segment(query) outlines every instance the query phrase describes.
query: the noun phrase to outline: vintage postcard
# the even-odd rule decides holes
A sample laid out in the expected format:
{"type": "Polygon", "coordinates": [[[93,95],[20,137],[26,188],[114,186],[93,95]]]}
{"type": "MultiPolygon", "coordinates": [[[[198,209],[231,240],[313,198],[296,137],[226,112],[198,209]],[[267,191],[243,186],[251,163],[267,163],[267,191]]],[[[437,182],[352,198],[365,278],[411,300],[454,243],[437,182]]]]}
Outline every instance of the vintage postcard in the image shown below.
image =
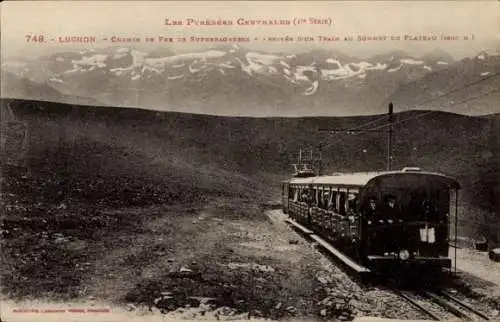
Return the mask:
{"type": "Polygon", "coordinates": [[[1,5],[0,268],[0,321],[76,321],[283,320],[306,321],[461,320],[500,320],[500,1],[4,1],[1,5]]]}

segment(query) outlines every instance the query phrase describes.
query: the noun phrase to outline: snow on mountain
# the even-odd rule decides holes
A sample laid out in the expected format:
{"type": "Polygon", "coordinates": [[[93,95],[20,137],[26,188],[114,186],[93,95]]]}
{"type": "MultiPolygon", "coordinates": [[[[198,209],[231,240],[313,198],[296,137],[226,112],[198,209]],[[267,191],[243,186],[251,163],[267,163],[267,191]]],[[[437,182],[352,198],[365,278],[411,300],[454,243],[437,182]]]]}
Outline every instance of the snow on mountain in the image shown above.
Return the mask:
{"type": "Polygon", "coordinates": [[[360,69],[369,69],[373,67],[373,65],[371,63],[364,61],[357,63],[351,63],[351,65],[358,67],[360,69]]]}
{"type": "MultiPolygon", "coordinates": [[[[296,104],[311,104],[305,99],[315,98],[314,105],[331,104],[332,95],[337,98],[337,103],[362,109],[384,99],[407,84],[417,81],[429,74],[434,74],[453,67],[457,64],[443,52],[437,51],[423,58],[412,57],[403,52],[392,52],[362,59],[327,50],[314,50],[310,52],[290,55],[285,53],[277,54],[245,49],[238,46],[220,46],[213,49],[188,53],[176,53],[164,47],[151,52],[125,47],[101,49],[91,51],[58,53],[46,58],[27,62],[15,68],[16,62],[9,62],[2,65],[15,74],[39,82],[46,83],[67,95],[72,94],[94,98],[105,103],[120,106],[129,102],[139,102],[134,104],[153,106],[157,104],[178,106],[202,103],[209,97],[212,104],[222,104],[233,95],[239,101],[244,97],[253,102],[279,102],[285,106],[296,104]],[[140,103],[137,98],[137,90],[143,93],[140,103]]],[[[470,64],[483,64],[480,68],[472,69],[477,76],[484,75],[488,71],[496,72],[489,64],[491,57],[481,53],[471,60],[470,64]]]]}
{"type": "Polygon", "coordinates": [[[60,78],[53,76],[49,78],[48,81],[54,83],[63,83],[63,79],[62,81],[60,78]]]}
{"type": "Polygon", "coordinates": [[[119,59],[127,56],[127,54],[125,53],[121,54],[116,54],[112,57],[115,59],[119,59]]]}
{"type": "Polygon", "coordinates": [[[347,68],[342,67],[337,69],[322,70],[321,72],[322,74],[322,78],[327,80],[331,80],[344,78],[353,76],[361,73],[352,71],[347,65],[347,68]]]}
{"type": "Polygon", "coordinates": [[[85,70],[81,68],[77,65],[74,65],[73,69],[68,70],[63,73],[71,74],[69,73],[75,73],[79,71],[83,71],[85,70]]]}
{"type": "Polygon", "coordinates": [[[145,58],[147,55],[148,54],[137,50],[132,50],[130,53],[133,59],[133,65],[135,66],[139,65],[143,63],[145,58]]]}
{"type": "MultiPolygon", "coordinates": [[[[227,54],[225,52],[212,50],[199,53],[189,53],[163,57],[148,57],[148,54],[137,50],[127,50],[127,48],[119,48],[112,57],[114,59],[131,58],[131,62],[126,66],[111,68],[110,71],[118,76],[122,75],[128,72],[137,71],[143,74],[149,72],[159,74],[164,72],[169,68],[182,68],[186,66],[186,63],[189,63],[188,67],[192,74],[202,71],[204,64],[202,63],[209,59],[222,57],[227,54]],[[196,65],[192,63],[202,61],[201,65],[196,65]]],[[[98,64],[97,67],[104,67],[98,64]]],[[[137,79],[136,74],[133,79],[137,79]]]]}
{"type": "Polygon", "coordinates": [[[404,64],[415,65],[423,65],[424,63],[425,62],[421,60],[407,59],[403,59],[399,60],[404,64]]]}
{"type": "Polygon", "coordinates": [[[194,74],[199,72],[203,69],[203,65],[202,65],[197,68],[195,67],[196,65],[197,64],[193,63],[189,65],[188,69],[190,73],[194,74]]]}
{"type": "Polygon", "coordinates": [[[401,69],[403,66],[401,63],[398,67],[388,69],[387,71],[391,73],[395,72],[401,69]]]}
{"type": "Polygon", "coordinates": [[[280,57],[275,55],[263,54],[252,52],[250,52],[246,54],[246,56],[247,60],[266,65],[271,65],[275,62],[280,60],[282,58],[280,57]]]}
{"type": "Polygon", "coordinates": [[[96,51],[96,49],[92,48],[87,48],[78,52],[80,54],[84,54],[91,53],[96,51]]]}
{"type": "Polygon", "coordinates": [[[363,69],[368,70],[385,70],[387,68],[387,64],[382,63],[378,63],[374,66],[366,67],[363,69]]]}
{"type": "Polygon", "coordinates": [[[313,82],[311,87],[307,88],[304,93],[304,95],[308,96],[312,95],[316,93],[319,87],[319,83],[317,80],[313,82]]]}
{"type": "Polygon", "coordinates": [[[167,65],[176,63],[180,61],[183,61],[197,59],[203,59],[218,58],[226,55],[226,52],[211,50],[206,52],[196,53],[179,54],[177,55],[159,58],[147,58],[144,60],[145,64],[156,66],[161,65],[167,65]]]}
{"type": "Polygon", "coordinates": [[[124,72],[129,71],[133,68],[129,67],[124,68],[120,67],[116,67],[118,68],[114,68],[110,69],[110,72],[115,73],[118,75],[123,73],[124,72]]]}
{"type": "Polygon", "coordinates": [[[279,74],[278,65],[280,69],[284,58],[276,55],[263,54],[255,52],[249,52],[243,57],[237,57],[236,60],[240,63],[242,70],[251,76],[255,74],[267,75],[279,74]]]}
{"type": "Polygon", "coordinates": [[[221,67],[233,69],[237,67],[233,65],[232,65],[229,63],[220,63],[219,66],[221,67]]]}
{"type": "Polygon", "coordinates": [[[180,75],[166,77],[170,80],[173,80],[183,78],[186,76],[182,74],[180,75]]]}
{"type": "Polygon", "coordinates": [[[290,68],[292,67],[286,62],[282,60],[281,59],[280,64],[289,69],[290,68]]]}
{"type": "Polygon", "coordinates": [[[126,47],[119,47],[121,48],[117,48],[116,51],[117,54],[127,53],[131,51],[131,49],[126,47]]]}
{"type": "Polygon", "coordinates": [[[162,72],[162,69],[160,69],[150,66],[146,64],[145,64],[143,65],[142,66],[141,73],[143,73],[143,74],[148,71],[158,73],[158,74],[162,72]]]}
{"type": "Polygon", "coordinates": [[[342,68],[342,67],[341,63],[337,60],[335,59],[330,58],[326,59],[326,62],[330,64],[334,64],[338,66],[338,68],[342,68]]]}
{"type": "Polygon", "coordinates": [[[247,64],[244,63],[240,58],[236,58],[237,60],[241,65],[242,70],[248,74],[248,75],[252,76],[253,74],[253,70],[258,70],[258,68],[259,66],[255,64],[252,66],[252,62],[250,62],[247,64]]]}
{"type": "Polygon", "coordinates": [[[335,59],[327,59],[326,62],[330,64],[335,65],[336,69],[322,69],[322,79],[328,80],[343,79],[356,76],[363,75],[368,71],[375,70],[383,70],[387,68],[387,64],[378,63],[374,64],[364,61],[356,63],[341,64],[341,62],[335,59]]]}
{"type": "Polygon", "coordinates": [[[304,82],[309,82],[311,81],[309,77],[304,73],[309,73],[315,75],[317,72],[317,67],[313,66],[297,66],[296,70],[297,71],[291,75],[293,75],[295,79],[294,80],[295,82],[306,81],[304,82]]]}
{"type": "MultiPolygon", "coordinates": [[[[95,51],[86,51],[75,59],[74,54],[60,55],[56,56],[53,63],[62,69],[61,74],[77,74],[95,71],[107,68],[111,74],[121,77],[126,76],[134,80],[144,76],[149,78],[164,74],[172,80],[184,78],[185,72],[195,75],[216,70],[221,74],[231,78],[238,68],[250,77],[269,77],[280,76],[291,84],[307,83],[312,86],[311,74],[317,75],[319,82],[328,81],[343,80],[355,77],[359,79],[366,79],[366,72],[385,71],[392,73],[402,71],[404,65],[423,65],[423,61],[416,60],[412,58],[401,58],[401,52],[397,56],[391,55],[389,61],[358,60],[350,60],[348,56],[331,54],[320,52],[307,65],[307,57],[302,54],[300,60],[296,61],[298,55],[280,55],[251,51],[247,51],[236,45],[216,50],[214,49],[200,52],[176,54],[168,51],[156,52],[154,56],[132,48],[120,47],[110,51],[101,52],[95,51]],[[177,72],[172,73],[173,69],[184,70],[181,74],[177,72]],[[68,57],[71,68],[63,68],[68,66],[68,57]],[[233,71],[228,74],[228,70],[233,71]],[[325,58],[321,59],[322,54],[325,58]]],[[[430,66],[425,65],[422,72],[433,70],[430,66]]],[[[383,59],[382,55],[379,60],[383,59]]]]}
{"type": "Polygon", "coordinates": [[[309,71],[310,72],[315,72],[317,71],[317,67],[313,66],[298,66],[296,67],[297,73],[302,74],[305,72],[309,71]]]}
{"type": "Polygon", "coordinates": [[[96,54],[89,57],[83,56],[81,60],[74,60],[71,62],[75,65],[80,66],[95,66],[101,68],[107,67],[106,66],[105,62],[108,57],[108,55],[104,54],[96,54]]]}

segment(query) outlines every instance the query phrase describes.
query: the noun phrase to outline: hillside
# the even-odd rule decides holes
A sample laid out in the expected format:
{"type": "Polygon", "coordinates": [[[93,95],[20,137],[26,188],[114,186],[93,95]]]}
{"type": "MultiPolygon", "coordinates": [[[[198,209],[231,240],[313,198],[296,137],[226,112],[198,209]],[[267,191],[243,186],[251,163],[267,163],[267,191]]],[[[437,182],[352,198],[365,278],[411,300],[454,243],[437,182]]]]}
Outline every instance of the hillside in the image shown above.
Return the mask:
{"type": "MultiPolygon", "coordinates": [[[[59,181],[63,200],[69,197],[70,191],[63,191],[72,187],[71,198],[92,198],[90,186],[102,191],[106,191],[106,195],[97,196],[94,202],[98,202],[103,198],[115,202],[114,197],[129,199],[121,194],[128,189],[151,189],[142,193],[153,201],[142,200],[141,202],[163,202],[170,198],[177,200],[186,193],[196,196],[199,191],[239,194],[245,191],[243,186],[249,179],[243,176],[235,178],[232,170],[216,167],[217,163],[205,162],[203,149],[198,153],[193,154],[188,149],[180,150],[177,142],[169,140],[175,134],[175,128],[170,128],[168,123],[163,124],[154,113],[146,111],[123,110],[115,108],[93,108],[55,103],[23,101],[10,101],[9,105],[17,119],[27,123],[30,130],[30,140],[25,162],[29,165],[32,175],[51,173],[59,181]],[[85,187],[74,186],[81,184],[85,187]],[[159,199],[153,200],[156,195],[159,199]],[[175,193],[175,197],[170,194],[175,193]]],[[[184,142],[189,145],[189,141],[184,142]]]]}
{"type": "MultiPolygon", "coordinates": [[[[265,204],[278,202],[280,194],[280,181],[290,174],[290,164],[299,147],[306,148],[322,145],[325,172],[382,169],[385,165],[385,132],[368,132],[357,135],[330,135],[317,130],[325,127],[348,128],[359,127],[369,122],[375,127],[385,124],[381,116],[330,118],[258,118],[226,117],[108,107],[94,107],[25,100],[2,100],[1,229],[1,292],[12,298],[52,298],[57,300],[90,297],[113,302],[152,306],[167,312],[193,303],[191,296],[215,298],[215,307],[230,307],[232,312],[251,312],[252,316],[279,317],[294,315],[288,308],[293,305],[300,314],[319,316],[322,308],[320,299],[327,296],[316,276],[320,267],[315,266],[304,245],[289,245],[290,238],[264,215],[265,204]],[[159,300],[165,291],[174,292],[173,300],[159,300]]],[[[498,207],[498,123],[490,119],[439,112],[411,111],[395,115],[394,168],[415,165],[457,176],[464,188],[462,208],[461,232],[473,236],[497,229],[490,214],[498,207]]]]}
{"type": "MultiPolygon", "coordinates": [[[[92,297],[119,303],[151,304],[153,294],[148,287],[154,281],[159,289],[168,281],[183,294],[189,291],[194,296],[227,296],[228,292],[240,299],[242,295],[254,302],[253,307],[261,307],[262,296],[252,293],[241,294],[233,287],[235,276],[228,274],[222,279],[226,265],[236,260],[263,261],[262,257],[229,253],[229,244],[241,241],[230,236],[242,233],[229,225],[231,220],[250,221],[255,225],[266,226],[261,204],[276,199],[268,184],[258,183],[270,179],[262,173],[246,174],[213,162],[205,162],[209,154],[199,143],[192,149],[181,150],[177,141],[169,139],[176,133],[152,112],[100,107],[91,108],[57,103],[2,100],[2,149],[0,210],[1,218],[1,293],[11,299],[48,298],[58,300],[92,297]],[[167,272],[192,265],[195,260],[209,267],[210,274],[219,278],[200,291],[199,284],[175,285],[178,280],[167,272]],[[30,128],[26,145],[23,126],[30,128]],[[147,270],[158,269],[159,273],[151,277],[147,270]],[[208,219],[199,224],[201,216],[208,219]]],[[[279,290],[287,282],[284,278],[272,286],[279,290]]],[[[224,303],[231,303],[232,298],[226,299],[224,303]]]]}
{"type": "MultiPolygon", "coordinates": [[[[374,123],[361,129],[376,127],[384,131],[385,120],[380,115],[360,117],[257,118],[225,117],[106,107],[87,107],[41,102],[13,101],[10,105],[16,116],[32,124],[33,130],[30,155],[35,156],[43,150],[66,147],[76,155],[75,159],[89,165],[100,160],[97,152],[85,151],[87,145],[94,145],[93,149],[99,149],[99,143],[104,151],[114,154],[101,156],[106,160],[108,156],[115,162],[123,162],[125,169],[117,168],[110,172],[123,171],[119,175],[129,171],[128,166],[141,165],[135,172],[147,175],[155,173],[167,177],[179,175],[188,175],[190,179],[179,177],[179,183],[194,180],[203,188],[212,189],[215,183],[234,187],[233,178],[236,173],[242,185],[258,178],[264,180],[282,178],[290,173],[290,164],[300,148],[317,150],[321,144],[325,171],[349,171],[383,169],[385,165],[386,131],[351,134],[331,134],[318,131],[325,128],[355,128],[370,122],[374,123]],[[110,145],[118,151],[109,150],[110,145]]],[[[473,170],[495,150],[499,140],[495,139],[496,123],[490,119],[472,117],[442,112],[410,111],[395,114],[393,160],[394,168],[415,165],[434,171],[442,171],[458,177],[471,198],[476,194],[469,184],[475,180],[473,170]]],[[[108,173],[107,168],[103,165],[103,172],[108,173]]],[[[96,175],[99,168],[92,168],[96,175]]]]}

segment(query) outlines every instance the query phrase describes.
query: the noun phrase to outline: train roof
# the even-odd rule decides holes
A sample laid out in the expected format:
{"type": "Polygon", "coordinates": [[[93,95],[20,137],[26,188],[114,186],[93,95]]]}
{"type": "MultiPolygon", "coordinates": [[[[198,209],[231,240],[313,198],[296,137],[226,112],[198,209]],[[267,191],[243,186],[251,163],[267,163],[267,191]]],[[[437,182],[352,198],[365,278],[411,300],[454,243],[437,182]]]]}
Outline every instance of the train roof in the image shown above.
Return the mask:
{"type": "Polygon", "coordinates": [[[430,176],[438,177],[442,181],[452,188],[456,189],[460,189],[460,184],[452,177],[439,173],[423,171],[417,168],[407,168],[397,171],[366,172],[340,173],[335,173],[331,175],[308,177],[296,177],[286,181],[292,184],[323,184],[343,186],[360,187],[367,185],[372,180],[388,176],[403,175],[408,174],[430,176]]]}

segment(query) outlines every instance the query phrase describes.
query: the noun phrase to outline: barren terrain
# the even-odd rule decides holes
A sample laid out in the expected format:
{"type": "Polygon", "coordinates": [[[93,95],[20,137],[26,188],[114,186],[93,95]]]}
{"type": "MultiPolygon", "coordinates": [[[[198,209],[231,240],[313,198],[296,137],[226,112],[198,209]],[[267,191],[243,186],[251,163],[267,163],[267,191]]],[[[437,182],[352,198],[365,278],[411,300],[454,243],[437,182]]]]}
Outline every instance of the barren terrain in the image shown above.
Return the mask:
{"type": "MultiPolygon", "coordinates": [[[[12,107],[15,118],[29,127],[28,144],[21,144],[9,127],[5,146],[12,160],[1,164],[0,192],[1,236],[1,288],[3,301],[92,302],[120,307],[131,312],[162,313],[170,317],[209,318],[331,318],[348,319],[365,315],[400,318],[413,318],[419,314],[391,294],[375,289],[363,288],[285,225],[270,208],[279,202],[279,183],[289,172],[289,157],[300,144],[310,145],[326,138],[316,130],[333,122],[343,127],[364,123],[367,119],[264,119],[224,118],[99,107],[92,108],[42,102],[15,101],[12,107]]],[[[406,127],[398,128],[402,135],[395,145],[400,165],[419,160],[437,170],[447,168],[458,174],[464,183],[474,183],[483,204],[494,207],[484,193],[495,180],[490,174],[497,165],[489,150],[494,148],[483,135],[494,128],[481,127],[494,124],[489,121],[442,113],[428,123],[419,118],[406,127]],[[434,136],[412,142],[425,152],[404,153],[409,135],[421,127],[434,136]],[[450,143],[445,153],[427,144],[430,140],[450,143]],[[486,182],[469,170],[471,165],[487,165],[481,168],[486,182]],[[440,129],[451,123],[455,126],[444,132],[440,129]],[[486,150],[478,160],[476,151],[486,150]],[[464,152],[459,155],[453,154],[458,148],[464,152]]],[[[378,168],[383,162],[382,141],[369,134],[361,140],[350,137],[343,145],[333,142],[325,147],[328,169],[353,170],[378,168]],[[362,151],[367,142],[374,142],[365,156],[362,151]]]]}

